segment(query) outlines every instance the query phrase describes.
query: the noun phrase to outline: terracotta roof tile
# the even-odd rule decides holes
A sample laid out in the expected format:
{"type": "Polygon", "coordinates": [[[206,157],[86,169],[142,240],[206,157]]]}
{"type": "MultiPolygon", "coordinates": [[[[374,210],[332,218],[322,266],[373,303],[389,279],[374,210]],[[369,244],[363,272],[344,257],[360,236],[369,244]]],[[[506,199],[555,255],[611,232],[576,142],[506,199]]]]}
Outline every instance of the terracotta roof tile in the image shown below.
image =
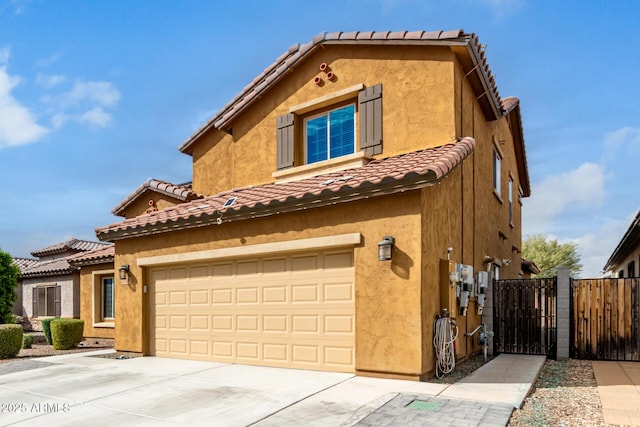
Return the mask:
{"type": "Polygon", "coordinates": [[[30,267],[33,266],[39,262],[38,260],[29,258],[24,258],[16,257],[18,258],[13,258],[14,263],[17,265],[21,273],[30,267]]]}
{"type": "Polygon", "coordinates": [[[105,244],[101,242],[97,242],[87,241],[73,238],[67,241],[36,250],[30,253],[34,256],[39,257],[58,254],[68,251],[72,251],[83,252],[92,250],[103,247],[105,244]]]}
{"type": "Polygon", "coordinates": [[[125,210],[148,190],[172,197],[182,202],[203,197],[192,191],[191,183],[177,185],[164,181],[151,178],[140,186],[124,200],[117,205],[112,211],[113,215],[123,216],[125,210]]]}
{"type": "Polygon", "coordinates": [[[466,34],[460,29],[448,31],[396,31],[341,32],[321,33],[314,37],[311,42],[303,45],[298,44],[291,47],[270,65],[227,104],[178,147],[184,153],[190,153],[192,144],[205,132],[212,128],[223,129],[229,122],[276,82],[285,76],[289,70],[323,43],[351,43],[355,42],[368,43],[405,42],[413,44],[423,41],[430,43],[438,42],[444,46],[466,44],[471,46],[471,51],[474,52],[472,60],[476,61],[476,57],[480,60],[482,75],[490,92],[488,98],[497,104],[495,108],[500,115],[500,96],[493,76],[486,61],[484,49],[475,34],[466,34]]]}
{"type": "Polygon", "coordinates": [[[115,254],[115,246],[111,244],[109,245],[105,245],[105,247],[88,252],[84,253],[77,254],[66,258],[66,260],[70,265],[75,266],[81,266],[113,262],[115,254]]]}
{"type": "Polygon", "coordinates": [[[21,272],[21,277],[24,278],[32,277],[51,276],[70,274],[77,270],[77,268],[73,267],[63,258],[46,261],[40,261],[30,266],[21,272]]]}
{"type": "Polygon", "coordinates": [[[467,137],[458,142],[378,160],[374,160],[363,166],[347,170],[320,175],[295,181],[252,186],[227,191],[200,199],[96,229],[96,233],[101,240],[115,240],[143,234],[154,234],[176,229],[191,228],[221,221],[247,219],[282,212],[315,207],[330,203],[343,202],[419,188],[438,181],[463,161],[475,148],[475,140],[467,137]],[[223,206],[232,197],[236,201],[228,207],[223,206]]]}

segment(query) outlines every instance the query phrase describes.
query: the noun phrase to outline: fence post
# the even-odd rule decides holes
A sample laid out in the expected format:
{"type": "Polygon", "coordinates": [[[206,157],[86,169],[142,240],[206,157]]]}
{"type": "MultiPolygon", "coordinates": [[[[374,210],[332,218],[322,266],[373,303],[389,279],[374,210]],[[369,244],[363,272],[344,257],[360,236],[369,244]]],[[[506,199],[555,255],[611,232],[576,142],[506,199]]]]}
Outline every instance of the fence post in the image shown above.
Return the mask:
{"type": "Polygon", "coordinates": [[[569,359],[570,355],[570,338],[571,316],[570,308],[571,296],[571,281],[569,268],[565,266],[557,266],[557,289],[556,312],[557,342],[556,359],[559,360],[569,359]]]}
{"type": "MultiPolygon", "coordinates": [[[[488,331],[495,333],[494,324],[494,285],[493,276],[492,272],[489,272],[488,284],[488,288],[486,289],[485,300],[482,317],[482,323],[485,323],[488,331]]],[[[489,338],[488,355],[493,357],[494,351],[494,336],[489,338]]]]}

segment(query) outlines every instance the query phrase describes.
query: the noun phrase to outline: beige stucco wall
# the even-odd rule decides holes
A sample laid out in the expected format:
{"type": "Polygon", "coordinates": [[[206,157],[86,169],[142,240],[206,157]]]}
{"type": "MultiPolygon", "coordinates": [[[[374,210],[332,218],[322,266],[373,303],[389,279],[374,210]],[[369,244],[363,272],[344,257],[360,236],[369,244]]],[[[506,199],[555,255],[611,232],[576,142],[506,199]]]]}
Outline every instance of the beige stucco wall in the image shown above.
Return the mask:
{"type": "Polygon", "coordinates": [[[628,264],[633,261],[635,262],[635,275],[632,277],[640,277],[640,244],[630,251],[625,259],[620,263],[614,266],[611,270],[614,277],[618,277],[620,272],[620,271],[624,271],[624,278],[629,277],[628,264]]]}
{"type": "Polygon", "coordinates": [[[327,45],[311,56],[249,108],[232,123],[233,136],[221,131],[209,131],[193,148],[193,190],[208,196],[231,188],[273,182],[272,174],[276,169],[276,118],[289,112],[290,107],[360,84],[367,86],[383,83],[383,153],[378,157],[386,157],[405,152],[441,145],[452,140],[455,136],[453,87],[454,83],[454,55],[446,48],[406,46],[385,47],[341,46],[327,45]],[[314,77],[324,74],[318,68],[324,61],[338,77],[335,82],[326,82],[321,88],[314,83],[314,77]]]}
{"type": "Polygon", "coordinates": [[[181,201],[172,197],[153,191],[145,191],[132,203],[125,209],[124,214],[125,218],[132,218],[146,213],[147,209],[151,207],[149,203],[152,199],[155,204],[155,206],[159,211],[179,204],[181,201]]]}
{"type": "MultiPolygon", "coordinates": [[[[94,312],[97,308],[94,298],[94,288],[96,276],[94,273],[103,272],[97,275],[98,280],[102,276],[114,276],[114,267],[113,263],[107,263],[90,266],[82,266],[80,274],[80,317],[84,322],[84,329],[83,334],[85,337],[98,338],[114,338],[116,328],[104,325],[97,327],[94,323],[100,323],[98,317],[94,312]]],[[[118,290],[114,282],[114,293],[117,294],[118,290]]],[[[116,308],[116,318],[117,316],[117,306],[116,308]]],[[[115,323],[115,321],[109,323],[115,323]]]]}
{"type": "Polygon", "coordinates": [[[410,193],[271,217],[237,222],[139,239],[117,241],[115,265],[131,264],[131,285],[125,286],[117,282],[116,305],[117,309],[116,350],[139,352],[148,352],[147,295],[143,293],[143,286],[147,284],[146,271],[136,265],[136,258],[160,255],[301,239],[351,233],[362,233],[363,244],[354,248],[356,283],[356,370],[418,376],[423,373],[422,352],[431,348],[422,342],[420,305],[421,291],[421,238],[415,231],[420,229],[420,191],[410,193]],[[392,263],[377,261],[377,243],[385,234],[396,237],[396,250],[392,263]]]}
{"type": "Polygon", "coordinates": [[[23,316],[28,317],[33,317],[32,295],[34,287],[43,286],[61,286],[61,316],[70,318],[79,317],[79,273],[66,275],[31,278],[26,278],[22,279],[22,304],[23,316]]]}
{"type": "MultiPolygon", "coordinates": [[[[275,120],[290,107],[359,83],[369,86],[383,83],[383,157],[440,145],[457,137],[471,136],[476,139],[476,151],[438,185],[397,195],[279,215],[145,237],[116,241],[116,265],[130,264],[131,282],[127,287],[116,282],[116,302],[118,321],[116,325],[116,350],[148,353],[148,296],[142,291],[147,283],[146,270],[137,266],[137,258],[361,232],[363,243],[354,248],[356,280],[356,368],[359,373],[420,379],[433,371],[433,322],[441,307],[441,261],[447,259],[447,248],[452,246],[451,261],[472,265],[475,272],[485,268],[485,255],[512,261],[500,271],[501,277],[517,277],[520,269],[521,231],[521,207],[516,196],[520,178],[517,170],[512,138],[506,118],[488,123],[461,69],[449,50],[436,48],[327,46],[307,60],[233,122],[233,136],[221,131],[209,131],[193,149],[193,189],[200,194],[212,194],[235,187],[272,182],[276,163],[275,120]],[[502,153],[502,199],[493,193],[492,168],[494,143],[502,153]],[[387,263],[377,261],[377,242],[387,234],[396,238],[394,261],[387,263]],[[339,79],[318,88],[313,82],[321,62],[328,62],[339,79]],[[513,221],[509,224],[507,190],[509,173],[514,179],[513,221]]],[[[472,298],[467,316],[457,320],[460,329],[456,355],[461,359],[479,349],[474,338],[465,338],[464,333],[475,328],[481,321],[472,298]]]]}

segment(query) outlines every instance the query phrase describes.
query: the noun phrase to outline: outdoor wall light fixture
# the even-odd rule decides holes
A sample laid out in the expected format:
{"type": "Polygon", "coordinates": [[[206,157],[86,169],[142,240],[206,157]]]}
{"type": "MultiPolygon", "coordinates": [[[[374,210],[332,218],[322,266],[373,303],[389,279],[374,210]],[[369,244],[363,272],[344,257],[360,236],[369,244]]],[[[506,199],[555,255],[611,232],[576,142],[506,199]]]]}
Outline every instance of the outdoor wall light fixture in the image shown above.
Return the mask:
{"type": "Polygon", "coordinates": [[[128,264],[123,264],[125,265],[120,266],[118,270],[119,272],[119,278],[124,285],[128,284],[129,274],[129,270],[130,268],[128,264]]]}
{"type": "Polygon", "coordinates": [[[388,261],[392,259],[392,254],[395,241],[393,236],[384,236],[382,240],[378,244],[378,257],[379,261],[388,261]]]}

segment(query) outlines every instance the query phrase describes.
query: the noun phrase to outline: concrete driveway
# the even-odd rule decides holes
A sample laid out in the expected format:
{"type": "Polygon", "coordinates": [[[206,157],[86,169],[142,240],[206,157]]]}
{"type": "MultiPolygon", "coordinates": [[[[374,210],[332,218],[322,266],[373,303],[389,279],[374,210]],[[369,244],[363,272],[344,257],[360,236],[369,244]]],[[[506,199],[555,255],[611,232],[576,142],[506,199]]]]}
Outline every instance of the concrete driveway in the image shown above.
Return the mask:
{"type": "Polygon", "coordinates": [[[346,374],[260,367],[148,357],[122,360],[88,357],[85,353],[1,364],[6,370],[11,364],[26,370],[0,375],[0,425],[92,426],[107,425],[154,425],[278,426],[285,425],[331,426],[352,425],[402,392],[435,396],[442,392],[446,385],[395,380],[373,379],[346,374]]]}

